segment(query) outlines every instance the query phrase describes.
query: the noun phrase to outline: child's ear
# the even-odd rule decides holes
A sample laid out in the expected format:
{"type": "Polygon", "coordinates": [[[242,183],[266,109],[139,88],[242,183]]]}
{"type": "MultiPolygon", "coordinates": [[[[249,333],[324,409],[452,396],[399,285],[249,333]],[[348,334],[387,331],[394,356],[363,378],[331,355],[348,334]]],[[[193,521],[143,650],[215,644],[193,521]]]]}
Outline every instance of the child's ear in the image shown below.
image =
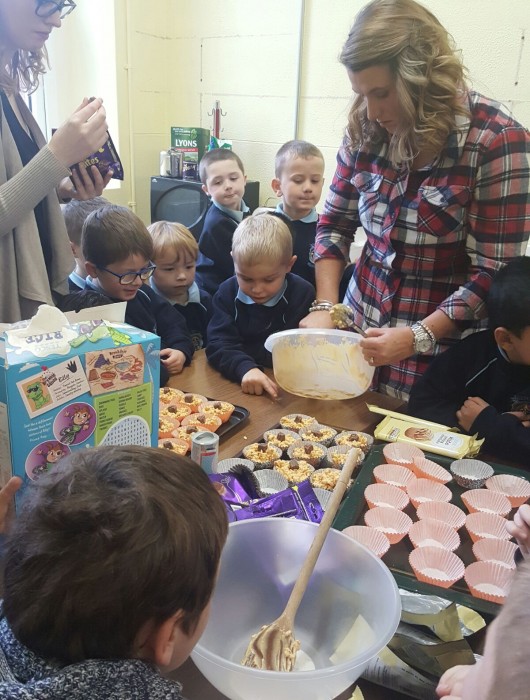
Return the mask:
{"type": "Polygon", "coordinates": [[[77,259],[79,258],[79,246],[78,246],[72,241],[70,241],[70,245],[73,256],[77,259]]]}
{"type": "Polygon", "coordinates": [[[290,272],[293,266],[297,259],[297,255],[293,255],[287,267],[287,272],[290,272]]]}
{"type": "Polygon", "coordinates": [[[157,625],[150,625],[143,638],[139,643],[138,654],[140,658],[151,661],[160,669],[168,668],[172,666],[172,661],[175,655],[176,648],[181,644],[181,638],[182,632],[180,628],[180,622],[184,611],[180,610],[163,622],[157,625]]]}
{"type": "Polygon", "coordinates": [[[202,191],[208,196],[210,196],[209,192],[206,185],[204,183],[202,186],[202,191]]]}
{"type": "Polygon", "coordinates": [[[85,268],[89,276],[94,279],[98,277],[97,271],[97,267],[94,263],[87,261],[85,263],[85,268]]]}
{"type": "Polygon", "coordinates": [[[513,347],[512,333],[504,327],[497,327],[494,331],[494,337],[497,344],[501,348],[506,351],[513,347]]]}
{"type": "Polygon", "coordinates": [[[277,197],[281,197],[282,196],[281,185],[280,181],[278,178],[274,178],[271,182],[271,187],[277,197]]]}

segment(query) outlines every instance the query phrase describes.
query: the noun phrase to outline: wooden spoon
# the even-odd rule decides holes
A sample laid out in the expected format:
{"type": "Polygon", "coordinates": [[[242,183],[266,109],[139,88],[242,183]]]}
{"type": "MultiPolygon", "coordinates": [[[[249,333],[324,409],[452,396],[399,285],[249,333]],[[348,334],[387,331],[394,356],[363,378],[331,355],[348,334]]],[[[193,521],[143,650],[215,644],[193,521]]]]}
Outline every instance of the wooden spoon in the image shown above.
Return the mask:
{"type": "Polygon", "coordinates": [[[306,557],[301,568],[283,612],[275,621],[262,627],[258,633],[252,636],[241,665],[255,668],[276,671],[291,671],[295,665],[296,653],[300,646],[293,633],[295,616],[305,592],[323,545],[355,467],[359,463],[360,449],[352,448],[349,452],[330,500],[306,557]]]}

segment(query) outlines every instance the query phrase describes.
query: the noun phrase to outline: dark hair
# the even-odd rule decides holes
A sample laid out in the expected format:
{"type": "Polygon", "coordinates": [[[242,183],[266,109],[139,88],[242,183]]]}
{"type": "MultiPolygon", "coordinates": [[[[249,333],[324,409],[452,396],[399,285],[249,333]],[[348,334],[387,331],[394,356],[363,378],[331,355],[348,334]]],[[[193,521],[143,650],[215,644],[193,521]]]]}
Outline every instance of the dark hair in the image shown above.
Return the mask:
{"type": "Polygon", "coordinates": [[[97,267],[105,267],[116,262],[122,261],[131,255],[138,254],[149,260],[152,258],[153,250],[152,240],[145,226],[139,217],[126,207],[114,205],[108,205],[94,211],[87,217],[83,226],[81,243],[84,260],[92,263],[97,267]]]}
{"type": "Polygon", "coordinates": [[[73,199],[68,203],[62,206],[62,210],[64,217],[68,235],[71,242],[79,246],[81,243],[82,230],[86,219],[92,212],[105,206],[111,204],[108,200],[103,197],[99,196],[88,200],[79,200],[73,199]]]}
{"type": "Polygon", "coordinates": [[[522,256],[513,259],[496,273],[492,280],[486,303],[489,317],[489,325],[491,329],[503,327],[520,337],[525,328],[530,326],[530,257],[522,256]]]}
{"type": "Polygon", "coordinates": [[[316,146],[309,142],[302,140],[291,140],[282,145],[275,155],[275,177],[280,178],[287,161],[296,158],[300,158],[307,159],[313,157],[320,158],[324,162],[324,158],[322,153],[316,146]]]}
{"type": "Polygon", "coordinates": [[[208,176],[207,167],[215,162],[226,161],[234,161],[244,176],[245,173],[244,166],[239,156],[230,149],[218,148],[209,151],[203,155],[199,163],[199,176],[202,183],[205,184],[208,176]]]}
{"type": "Polygon", "coordinates": [[[181,609],[185,613],[179,625],[185,634],[192,633],[213,592],[222,548],[227,534],[226,508],[205,473],[189,459],[162,449],[133,446],[79,449],[61,460],[53,472],[30,484],[21,510],[7,539],[4,582],[4,611],[16,637],[36,654],[70,663],[91,658],[133,658],[138,633],[147,622],[161,624],[181,609]]]}
{"type": "Polygon", "coordinates": [[[57,308],[64,312],[74,311],[78,312],[84,309],[115,303],[112,299],[104,294],[94,290],[88,289],[84,289],[77,292],[70,293],[60,298],[56,303],[57,308]]]}

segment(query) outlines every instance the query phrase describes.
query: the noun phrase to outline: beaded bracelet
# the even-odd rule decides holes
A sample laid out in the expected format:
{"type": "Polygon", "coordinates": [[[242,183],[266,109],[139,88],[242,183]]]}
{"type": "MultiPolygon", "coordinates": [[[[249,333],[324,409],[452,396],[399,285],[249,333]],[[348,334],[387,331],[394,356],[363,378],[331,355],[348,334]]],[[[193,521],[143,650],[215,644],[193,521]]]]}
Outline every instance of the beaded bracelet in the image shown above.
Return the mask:
{"type": "Polygon", "coordinates": [[[309,309],[309,313],[316,311],[329,311],[334,305],[333,303],[327,300],[323,300],[315,299],[311,305],[309,309]]]}

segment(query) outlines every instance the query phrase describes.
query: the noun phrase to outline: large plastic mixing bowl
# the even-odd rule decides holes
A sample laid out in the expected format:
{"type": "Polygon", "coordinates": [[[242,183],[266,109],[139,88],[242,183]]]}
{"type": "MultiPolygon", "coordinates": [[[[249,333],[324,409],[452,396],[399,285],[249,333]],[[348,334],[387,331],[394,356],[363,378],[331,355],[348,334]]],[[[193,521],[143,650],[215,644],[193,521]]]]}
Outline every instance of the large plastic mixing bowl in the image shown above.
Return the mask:
{"type": "Polygon", "coordinates": [[[330,400],[351,398],[361,395],[369,388],[375,370],[364,359],[359,343],[362,337],[356,333],[332,329],[294,329],[273,334],[267,339],[265,346],[272,354],[274,374],[279,385],[288,392],[304,397],[330,400]]]}
{"type": "Polygon", "coordinates": [[[366,548],[333,528],[329,533],[296,618],[295,635],[301,642],[301,648],[315,664],[315,670],[295,671],[288,673],[257,670],[245,667],[240,664],[252,634],[278,617],[283,609],[299,570],[316,532],[316,524],[292,519],[263,518],[230,524],[227,543],[222,555],[220,573],[213,599],[210,620],[191,657],[205,677],[222,693],[232,700],[332,700],[357,680],[370,660],[386,645],[396,630],[400,615],[400,599],[396,584],[386,565],[366,548]],[[358,634],[352,635],[351,630],[357,619],[358,634]]]}

